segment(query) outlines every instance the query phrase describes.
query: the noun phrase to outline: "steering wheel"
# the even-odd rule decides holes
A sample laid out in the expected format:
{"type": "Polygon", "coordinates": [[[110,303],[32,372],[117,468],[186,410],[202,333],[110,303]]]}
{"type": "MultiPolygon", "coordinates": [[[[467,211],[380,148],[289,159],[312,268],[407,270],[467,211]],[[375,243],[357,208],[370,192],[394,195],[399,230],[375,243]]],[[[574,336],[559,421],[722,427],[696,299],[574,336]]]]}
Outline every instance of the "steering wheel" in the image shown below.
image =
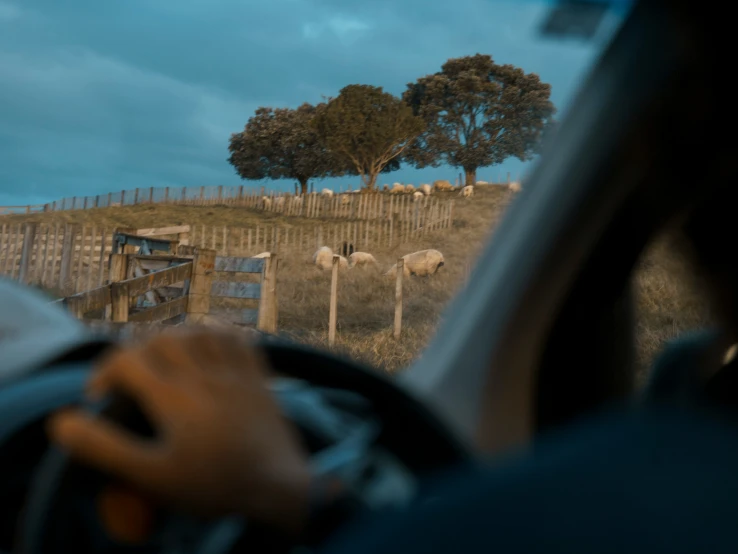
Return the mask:
{"type": "MultiPolygon", "coordinates": [[[[470,459],[470,453],[427,408],[388,378],[353,361],[292,344],[270,341],[261,345],[275,371],[286,378],[277,381],[275,392],[287,415],[297,425],[314,460],[336,465],[338,456],[326,462],[325,451],[341,452],[362,466],[354,473],[354,486],[365,493],[376,492],[371,478],[376,478],[377,466],[366,467],[373,448],[383,453],[378,464],[386,475],[407,476],[413,484],[416,477],[470,459]],[[331,426],[340,421],[346,423],[343,438],[331,426]],[[357,442],[357,435],[369,428],[373,431],[357,442]]],[[[109,476],[73,461],[63,452],[51,445],[34,472],[20,526],[16,552],[27,554],[62,552],[119,552],[130,548],[107,538],[95,516],[94,501],[105,487],[116,481],[109,476]]],[[[206,521],[158,508],[152,520],[155,538],[135,551],[221,553],[230,551],[236,543],[248,545],[245,522],[234,520],[206,521]]],[[[87,408],[141,435],[153,436],[155,432],[137,405],[128,397],[117,395],[107,401],[87,408]]],[[[84,383],[91,370],[90,361],[50,368],[32,378],[38,382],[66,376],[77,402],[81,401],[84,383]]]]}

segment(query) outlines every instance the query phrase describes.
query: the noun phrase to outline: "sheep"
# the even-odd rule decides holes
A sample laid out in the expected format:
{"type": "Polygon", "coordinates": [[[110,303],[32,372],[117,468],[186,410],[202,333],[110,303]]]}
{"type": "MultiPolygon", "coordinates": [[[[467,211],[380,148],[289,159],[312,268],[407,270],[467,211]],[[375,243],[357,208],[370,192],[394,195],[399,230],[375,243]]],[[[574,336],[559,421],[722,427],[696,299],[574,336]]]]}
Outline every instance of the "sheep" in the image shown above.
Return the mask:
{"type": "Polygon", "coordinates": [[[474,192],[474,188],[471,184],[467,186],[463,187],[460,193],[460,196],[467,198],[473,196],[474,192]]]}
{"type": "MultiPolygon", "coordinates": [[[[313,254],[313,264],[322,270],[331,270],[333,262],[333,254],[332,249],[326,246],[322,246],[313,254]]],[[[349,269],[349,264],[348,259],[344,256],[340,256],[339,263],[339,269],[349,269]]]]}
{"type": "Polygon", "coordinates": [[[377,260],[370,253],[364,252],[354,252],[348,257],[349,264],[349,268],[352,268],[356,266],[366,266],[371,265],[378,266],[377,260]]]}
{"type": "Polygon", "coordinates": [[[269,252],[263,252],[251,257],[252,258],[259,258],[257,259],[269,258],[271,257],[271,253],[269,252]]]}
{"type": "Polygon", "coordinates": [[[522,189],[520,182],[516,181],[512,181],[514,182],[509,183],[508,187],[510,191],[515,192],[520,192],[522,189]]]}
{"type": "Polygon", "coordinates": [[[332,249],[326,246],[322,246],[314,253],[313,258],[313,264],[319,268],[323,270],[330,270],[332,267],[332,260],[333,254],[332,249]]]}
{"type": "Polygon", "coordinates": [[[400,194],[404,192],[405,188],[402,184],[396,183],[395,183],[390,191],[390,194],[400,194]]]}
{"type": "Polygon", "coordinates": [[[346,195],[341,195],[341,205],[344,206],[350,204],[351,200],[350,196],[346,195]]]}
{"type": "Polygon", "coordinates": [[[271,208],[272,204],[272,199],[266,196],[262,196],[262,209],[267,209],[271,208]]]}
{"type": "MultiPolygon", "coordinates": [[[[402,257],[404,261],[403,275],[406,277],[413,275],[418,276],[428,276],[436,273],[439,268],[445,264],[443,255],[440,251],[433,249],[427,249],[409,254],[402,257]]],[[[396,278],[397,264],[394,264],[384,275],[388,277],[396,278]]]]}
{"type": "Polygon", "coordinates": [[[430,196],[432,192],[431,186],[428,184],[421,184],[419,188],[420,191],[426,196],[430,196]]]}
{"type": "Polygon", "coordinates": [[[292,198],[292,203],[297,206],[301,205],[303,201],[303,197],[301,196],[296,196],[292,198]]]}
{"type": "Polygon", "coordinates": [[[482,185],[488,185],[489,183],[485,181],[479,180],[480,181],[476,181],[475,185],[479,186],[482,185]]]}
{"type": "Polygon", "coordinates": [[[447,180],[436,180],[435,182],[434,180],[433,188],[438,191],[450,191],[454,189],[454,186],[447,180]]]}
{"type": "Polygon", "coordinates": [[[284,208],[285,202],[285,198],[284,196],[280,196],[275,199],[275,208],[280,209],[284,208]]]}
{"type": "Polygon", "coordinates": [[[382,188],[383,191],[387,192],[391,189],[390,188],[389,184],[384,184],[382,188]]]}
{"type": "Polygon", "coordinates": [[[422,192],[418,191],[417,191],[413,193],[413,201],[417,202],[418,201],[424,197],[424,195],[422,192]]]}
{"type": "Polygon", "coordinates": [[[334,195],[334,191],[330,189],[326,188],[325,188],[321,190],[321,195],[329,197],[331,197],[334,195]]]}
{"type": "Polygon", "coordinates": [[[405,185],[405,192],[408,193],[413,193],[415,192],[415,188],[412,184],[409,184],[405,185]]]}

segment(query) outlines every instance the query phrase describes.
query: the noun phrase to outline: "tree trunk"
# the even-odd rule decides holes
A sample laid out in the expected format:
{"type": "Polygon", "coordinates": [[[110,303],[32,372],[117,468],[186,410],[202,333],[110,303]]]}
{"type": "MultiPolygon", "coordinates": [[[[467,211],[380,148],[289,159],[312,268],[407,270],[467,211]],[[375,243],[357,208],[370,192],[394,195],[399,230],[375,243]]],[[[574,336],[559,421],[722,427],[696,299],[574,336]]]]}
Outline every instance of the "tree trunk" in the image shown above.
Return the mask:
{"type": "Polygon", "coordinates": [[[368,173],[362,176],[362,180],[366,189],[369,191],[373,191],[375,189],[376,183],[378,177],[378,173],[368,173]]]}
{"type": "Polygon", "coordinates": [[[465,186],[471,186],[475,185],[476,181],[476,168],[464,168],[465,176],[465,186]]]}
{"type": "MultiPolygon", "coordinates": [[[[306,195],[308,192],[308,179],[306,178],[303,178],[299,179],[300,190],[302,195],[306,195]]],[[[296,187],[296,194],[297,192],[297,185],[296,187]]]]}

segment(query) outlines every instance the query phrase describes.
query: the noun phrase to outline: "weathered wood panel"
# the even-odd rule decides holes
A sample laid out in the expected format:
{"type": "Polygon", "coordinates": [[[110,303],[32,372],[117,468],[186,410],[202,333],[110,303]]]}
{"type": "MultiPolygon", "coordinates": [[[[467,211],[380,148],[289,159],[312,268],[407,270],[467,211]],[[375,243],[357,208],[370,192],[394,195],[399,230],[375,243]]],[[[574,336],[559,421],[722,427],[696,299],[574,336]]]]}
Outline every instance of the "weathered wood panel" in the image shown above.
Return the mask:
{"type": "Polygon", "coordinates": [[[147,322],[164,321],[185,313],[186,312],[188,299],[187,297],[181,297],[170,301],[159,304],[157,306],[137,312],[129,313],[128,317],[128,321],[135,322],[147,322]]]}
{"type": "Polygon", "coordinates": [[[259,299],[261,296],[261,283],[233,282],[217,281],[212,283],[211,290],[211,296],[232,298],[249,299],[259,299]]]}
{"type": "Polygon", "coordinates": [[[215,270],[225,272],[258,273],[262,273],[265,263],[265,259],[261,258],[231,257],[232,256],[216,256],[215,263],[215,270]]]}
{"type": "Polygon", "coordinates": [[[191,278],[192,270],[192,263],[188,263],[161,270],[152,272],[146,275],[121,282],[128,284],[128,293],[129,297],[133,297],[142,295],[147,292],[152,290],[184,281],[191,278]]]}

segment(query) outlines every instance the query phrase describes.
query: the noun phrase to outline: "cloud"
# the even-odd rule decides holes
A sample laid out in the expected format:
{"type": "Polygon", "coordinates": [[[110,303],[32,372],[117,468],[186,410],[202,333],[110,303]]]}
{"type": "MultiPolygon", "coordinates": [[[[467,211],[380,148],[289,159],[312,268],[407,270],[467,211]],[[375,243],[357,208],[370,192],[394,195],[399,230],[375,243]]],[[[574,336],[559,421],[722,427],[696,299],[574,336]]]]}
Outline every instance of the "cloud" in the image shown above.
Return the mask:
{"type": "MultiPolygon", "coordinates": [[[[574,43],[550,43],[537,37],[537,28],[546,9],[542,3],[487,0],[457,0],[452,3],[433,0],[379,0],[356,2],[349,0],[281,0],[246,2],[239,0],[128,0],[122,3],[87,0],[0,0],[0,157],[0,198],[20,204],[33,199],[101,193],[126,187],[241,184],[226,161],[229,135],[240,130],[258,105],[296,106],[305,101],[316,102],[351,83],[376,84],[398,95],[412,79],[437,71],[446,59],[480,52],[492,54],[498,62],[518,65],[553,85],[553,101],[564,106],[599,49],[574,43]]],[[[453,177],[455,169],[419,171],[405,168],[387,179],[414,182],[440,174],[453,177]]],[[[521,164],[512,161],[488,172],[520,171],[521,164]]]]}

